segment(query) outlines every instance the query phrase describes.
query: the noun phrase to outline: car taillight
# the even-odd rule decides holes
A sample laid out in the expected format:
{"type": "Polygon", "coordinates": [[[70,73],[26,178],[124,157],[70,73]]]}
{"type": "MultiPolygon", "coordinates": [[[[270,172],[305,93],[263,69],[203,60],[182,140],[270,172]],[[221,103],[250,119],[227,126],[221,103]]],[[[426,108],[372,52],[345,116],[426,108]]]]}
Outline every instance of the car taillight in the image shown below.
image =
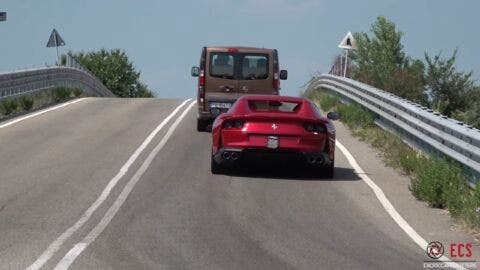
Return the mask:
{"type": "Polygon", "coordinates": [[[327,130],[325,126],[326,125],[314,123],[305,123],[304,126],[305,130],[309,132],[325,133],[327,130]]]}
{"type": "Polygon", "coordinates": [[[235,120],[233,121],[226,121],[223,125],[224,128],[227,129],[233,128],[237,128],[239,129],[243,127],[244,122],[240,120],[235,120]]]}
{"type": "Polygon", "coordinates": [[[275,90],[279,90],[280,86],[280,82],[278,73],[274,73],[273,83],[273,87],[275,90]]]}

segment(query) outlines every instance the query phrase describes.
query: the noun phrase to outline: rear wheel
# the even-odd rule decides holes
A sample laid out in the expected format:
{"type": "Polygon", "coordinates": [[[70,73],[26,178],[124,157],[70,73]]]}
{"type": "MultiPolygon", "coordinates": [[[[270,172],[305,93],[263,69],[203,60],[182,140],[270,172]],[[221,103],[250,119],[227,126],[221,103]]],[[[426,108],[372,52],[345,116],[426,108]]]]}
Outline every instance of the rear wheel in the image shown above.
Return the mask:
{"type": "Polygon", "coordinates": [[[332,179],[334,176],[334,161],[332,161],[330,165],[316,166],[311,167],[309,172],[312,177],[324,179],[332,179]]]}
{"type": "Polygon", "coordinates": [[[224,172],[224,169],[222,165],[216,162],[213,155],[213,151],[212,150],[211,159],[211,173],[214,174],[220,174],[224,172]]]}
{"type": "Polygon", "coordinates": [[[333,178],[334,176],[334,160],[333,159],[331,163],[330,164],[330,165],[324,167],[324,173],[325,177],[329,178],[333,178]]]}
{"type": "Polygon", "coordinates": [[[206,120],[198,119],[197,120],[197,131],[200,132],[206,131],[207,125],[208,127],[208,122],[206,120]]]}

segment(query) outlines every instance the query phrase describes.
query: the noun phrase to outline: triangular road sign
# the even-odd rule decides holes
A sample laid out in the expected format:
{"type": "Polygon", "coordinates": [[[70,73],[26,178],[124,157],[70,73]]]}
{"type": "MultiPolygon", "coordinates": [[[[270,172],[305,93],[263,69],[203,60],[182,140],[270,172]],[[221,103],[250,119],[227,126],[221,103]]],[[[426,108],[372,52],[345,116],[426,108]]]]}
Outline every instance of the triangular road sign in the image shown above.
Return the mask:
{"type": "Polygon", "coordinates": [[[349,50],[353,50],[357,49],[356,42],[351,32],[348,32],[347,34],[342,40],[338,46],[340,48],[349,50]]]}
{"type": "Polygon", "coordinates": [[[59,34],[54,28],[50,36],[49,40],[47,44],[47,47],[54,47],[65,46],[65,43],[59,34]]]}

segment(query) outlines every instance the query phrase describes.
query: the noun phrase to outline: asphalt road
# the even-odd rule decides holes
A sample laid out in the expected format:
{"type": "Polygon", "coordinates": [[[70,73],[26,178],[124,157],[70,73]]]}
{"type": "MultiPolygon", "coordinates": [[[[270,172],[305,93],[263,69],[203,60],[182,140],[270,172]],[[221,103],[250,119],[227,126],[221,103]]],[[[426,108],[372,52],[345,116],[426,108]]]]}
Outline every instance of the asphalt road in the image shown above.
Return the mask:
{"type": "MultiPolygon", "coordinates": [[[[182,100],[138,99],[89,99],[79,102],[0,129],[0,269],[25,269],[31,266],[43,269],[133,269],[423,269],[422,263],[428,259],[424,251],[405,234],[384,209],[372,191],[355,173],[343,154],[337,148],[335,179],[310,179],[284,168],[271,167],[238,175],[211,175],[210,170],[210,133],[196,133],[196,106],[185,112],[183,118],[178,118],[190,103],[186,103],[152,139],[125,171],[121,169],[152,131],[181,104],[182,100]],[[108,194],[88,217],[84,215],[119,171],[121,176],[108,194]],[[66,231],[68,236],[58,240],[66,231]],[[81,226],[74,227],[83,218],[81,226]]],[[[436,219],[435,224],[425,224],[419,216],[435,218],[438,213],[413,201],[408,195],[398,198],[398,194],[407,194],[387,181],[400,177],[393,171],[379,167],[379,158],[370,152],[358,154],[365,146],[353,139],[344,128],[339,127],[338,134],[374,181],[378,180],[392,202],[419,233],[430,239],[443,236],[446,241],[469,241],[469,236],[449,229],[448,218],[436,219]]]]}

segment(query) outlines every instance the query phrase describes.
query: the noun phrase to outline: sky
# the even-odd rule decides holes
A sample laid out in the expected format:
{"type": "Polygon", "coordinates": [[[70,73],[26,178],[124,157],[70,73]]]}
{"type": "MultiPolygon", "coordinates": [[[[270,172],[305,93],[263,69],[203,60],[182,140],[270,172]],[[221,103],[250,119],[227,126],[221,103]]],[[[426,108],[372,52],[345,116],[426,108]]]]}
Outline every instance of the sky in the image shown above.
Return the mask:
{"type": "Polygon", "coordinates": [[[60,48],[60,52],[119,48],[125,50],[137,69],[141,72],[141,79],[161,98],[187,98],[196,96],[196,79],[190,76],[190,67],[198,65],[202,46],[214,45],[239,45],[272,48],[278,49],[281,68],[289,70],[289,79],[282,82],[282,95],[297,95],[313,73],[329,71],[334,56],[343,52],[337,46],[347,32],[368,32],[377,16],[384,16],[393,21],[404,34],[403,42],[406,53],[415,58],[423,58],[424,53],[435,54],[441,52],[448,57],[457,48],[457,69],[464,71],[472,71],[476,80],[480,79],[480,63],[474,55],[480,43],[477,26],[480,1],[476,0],[449,1],[441,0],[268,0],[180,0],[176,1],[142,0],[132,1],[115,0],[0,0],[0,11],[7,11],[8,20],[0,23],[0,72],[51,65],[56,62],[55,48],[45,48],[52,29],[56,28],[65,41],[67,46],[60,48]]]}

